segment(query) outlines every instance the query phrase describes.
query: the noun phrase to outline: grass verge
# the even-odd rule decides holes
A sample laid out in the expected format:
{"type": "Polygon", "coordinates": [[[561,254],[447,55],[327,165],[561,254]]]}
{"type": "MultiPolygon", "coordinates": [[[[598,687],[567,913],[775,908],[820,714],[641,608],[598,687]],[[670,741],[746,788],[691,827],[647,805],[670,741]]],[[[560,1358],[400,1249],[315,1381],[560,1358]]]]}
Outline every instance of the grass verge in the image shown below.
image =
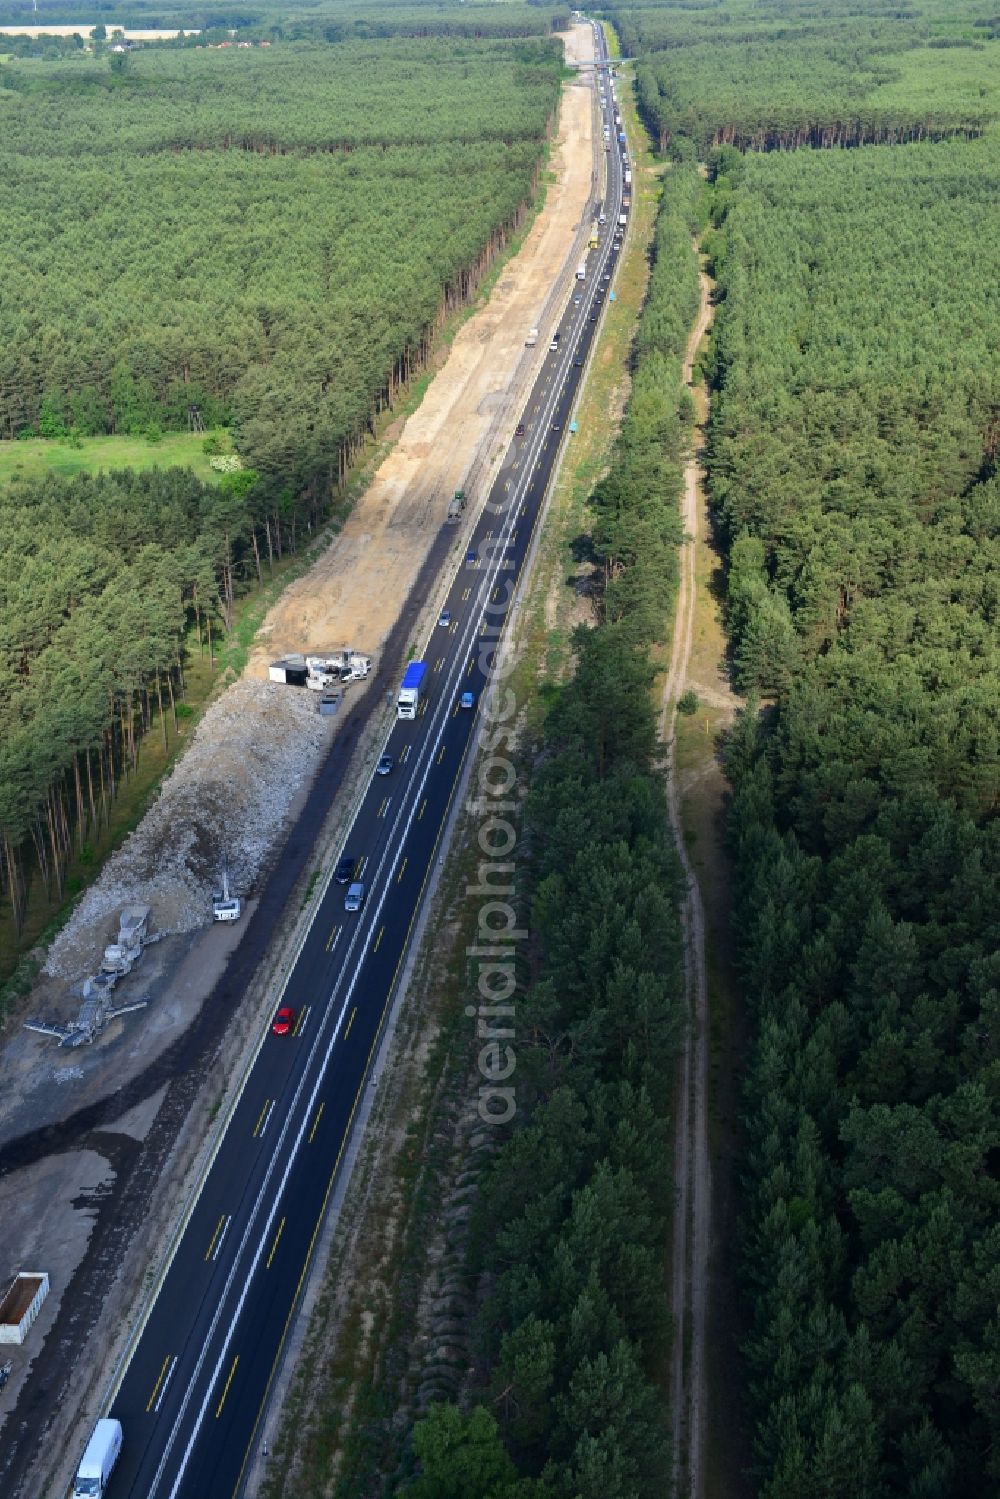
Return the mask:
{"type": "Polygon", "coordinates": [[[22,478],[36,479],[52,474],[62,478],[72,478],[78,474],[129,468],[135,470],[174,467],[190,468],[202,482],[216,482],[219,476],[210,466],[209,456],[203,452],[205,433],[170,433],[153,443],[140,436],[106,436],[81,438],[77,447],[63,440],[38,438],[0,442],[0,486],[22,478]]]}

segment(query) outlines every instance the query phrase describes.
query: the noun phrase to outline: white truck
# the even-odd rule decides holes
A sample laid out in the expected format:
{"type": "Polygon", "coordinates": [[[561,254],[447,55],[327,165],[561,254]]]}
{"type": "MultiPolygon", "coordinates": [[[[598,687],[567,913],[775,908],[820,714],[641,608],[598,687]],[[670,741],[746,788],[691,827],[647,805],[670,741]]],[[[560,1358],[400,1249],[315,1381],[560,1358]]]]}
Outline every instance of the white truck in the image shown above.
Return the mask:
{"type": "Polygon", "coordinates": [[[397,700],[397,714],[399,719],[415,719],[419,707],[420,693],[427,669],[425,661],[411,661],[404,674],[397,700]]]}
{"type": "Polygon", "coordinates": [[[579,281],[585,281],[587,270],[586,261],[582,261],[579,265],[576,272],[576,279],[579,281]]]}
{"type": "Polygon", "coordinates": [[[105,1494],[111,1474],[122,1448],[123,1428],[119,1421],[107,1417],[97,1421],[78,1468],[74,1482],[73,1499],[100,1499],[105,1494]]]}
{"type": "Polygon", "coordinates": [[[530,348],[537,345],[539,336],[539,330],[536,326],[529,329],[528,335],[525,341],[525,346],[530,348]]]}
{"type": "Polygon", "coordinates": [[[329,652],[322,656],[306,656],[307,673],[306,684],[308,689],[322,692],[339,683],[360,680],[368,675],[371,668],[371,658],[353,650],[329,652]]]}

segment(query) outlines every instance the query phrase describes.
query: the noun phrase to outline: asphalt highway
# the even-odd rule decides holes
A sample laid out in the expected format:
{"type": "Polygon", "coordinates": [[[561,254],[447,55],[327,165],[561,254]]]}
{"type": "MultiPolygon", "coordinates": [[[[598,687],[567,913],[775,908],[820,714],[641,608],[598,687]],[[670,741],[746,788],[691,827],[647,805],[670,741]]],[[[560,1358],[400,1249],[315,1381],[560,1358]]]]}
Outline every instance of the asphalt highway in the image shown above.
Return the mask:
{"type": "MultiPolygon", "coordinates": [[[[364,1090],[372,1085],[372,1063],[469,747],[474,740],[491,661],[484,647],[496,641],[513,598],[599,320],[601,287],[607,288],[619,251],[612,238],[622,204],[622,160],[609,103],[612,138],[603,211],[607,220],[583,282],[575,282],[560,319],[558,348],[548,351],[495,483],[445,601],[451,622],[434,626],[423,653],[427,674],[416,719],[395,721],[384,749],[395,761],[389,775],[374,775],[342,851],[356,859],[366,898],[359,913],[345,911],[345,884],[329,884],[279,1002],[296,1011],[290,1034],[266,1033],[108,1412],[123,1423],[125,1446],[108,1488],[109,1499],[224,1499],[241,1491],[272,1381],[364,1090]],[[471,709],[459,706],[464,692],[475,695],[471,709]]],[[[150,1244],[150,1265],[156,1265],[162,1246],[150,1244]]]]}

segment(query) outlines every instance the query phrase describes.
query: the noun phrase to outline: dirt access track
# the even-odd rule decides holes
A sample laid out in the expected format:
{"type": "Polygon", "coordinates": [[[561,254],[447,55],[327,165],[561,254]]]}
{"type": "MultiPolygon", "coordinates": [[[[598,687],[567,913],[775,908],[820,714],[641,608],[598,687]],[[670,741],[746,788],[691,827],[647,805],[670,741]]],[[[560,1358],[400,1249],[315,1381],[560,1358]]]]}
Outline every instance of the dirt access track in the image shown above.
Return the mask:
{"type": "MultiPolygon", "coordinates": [[[[371,680],[316,745],[287,806],[285,825],[275,842],[267,882],[257,889],[261,909],[237,928],[176,932],[142,959],[150,1008],[111,1024],[93,1045],[69,1054],[12,1024],[0,1046],[6,1100],[0,1132],[0,1291],[19,1269],[49,1271],[50,1293],[24,1347],[11,1347],[12,1375],[0,1395],[0,1491],[8,1499],[59,1493],[102,1402],[159,1257],[199,1176],[213,1121],[254,1052],[271,1004],[277,964],[293,947],[310,866],[327,860],[355,787],[369,772],[384,713],[376,689],[390,688],[377,662],[371,680]],[[335,759],[338,797],[328,796],[335,759]]],[[[424,398],[339,535],[309,572],[286,592],[269,616],[247,672],[259,680],[279,652],[349,644],[377,655],[384,641],[398,650],[401,626],[416,639],[433,624],[436,588],[431,566],[462,546],[465,526],[444,524],[450,494],[461,484],[471,495],[466,518],[471,524],[544,353],[549,329],[567,292],[595,193],[592,91],[584,78],[565,85],[544,204],[487,303],[463,324],[424,398]],[[542,334],[537,349],[525,350],[526,331],[537,324],[542,334]]],[[[275,686],[263,708],[241,700],[239,741],[253,755],[256,712],[273,714],[294,690],[275,686]]],[[[588,62],[593,54],[591,28],[581,24],[564,37],[568,62],[588,62]]]]}

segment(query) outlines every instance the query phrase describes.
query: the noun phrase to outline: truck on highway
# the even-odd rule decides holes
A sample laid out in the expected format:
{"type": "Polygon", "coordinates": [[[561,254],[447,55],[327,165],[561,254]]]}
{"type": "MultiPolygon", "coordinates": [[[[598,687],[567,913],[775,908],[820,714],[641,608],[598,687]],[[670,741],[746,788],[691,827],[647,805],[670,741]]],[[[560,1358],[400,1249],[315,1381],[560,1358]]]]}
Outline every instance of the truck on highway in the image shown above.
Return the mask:
{"type": "Polygon", "coordinates": [[[579,265],[576,272],[576,279],[579,281],[585,281],[587,272],[586,260],[584,260],[579,265]]]}
{"type": "Polygon", "coordinates": [[[525,346],[530,348],[536,346],[539,338],[539,330],[536,326],[529,329],[528,335],[525,341],[525,346]]]}
{"type": "Polygon", "coordinates": [[[599,226],[595,222],[592,226],[589,241],[590,248],[596,249],[599,245],[599,226]]]}
{"type": "Polygon", "coordinates": [[[418,710],[421,690],[427,671],[426,663],[422,661],[413,661],[408,665],[404,674],[397,700],[397,715],[399,719],[415,719],[418,710]]]}
{"type": "Polygon", "coordinates": [[[623,231],[627,224],[627,213],[621,212],[618,217],[618,225],[623,231]]]}
{"type": "Polygon", "coordinates": [[[96,1424],[80,1463],[74,1482],[73,1499],[100,1499],[105,1494],[111,1474],[121,1450],[123,1431],[120,1421],[103,1417],[96,1424]]]}

